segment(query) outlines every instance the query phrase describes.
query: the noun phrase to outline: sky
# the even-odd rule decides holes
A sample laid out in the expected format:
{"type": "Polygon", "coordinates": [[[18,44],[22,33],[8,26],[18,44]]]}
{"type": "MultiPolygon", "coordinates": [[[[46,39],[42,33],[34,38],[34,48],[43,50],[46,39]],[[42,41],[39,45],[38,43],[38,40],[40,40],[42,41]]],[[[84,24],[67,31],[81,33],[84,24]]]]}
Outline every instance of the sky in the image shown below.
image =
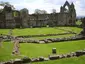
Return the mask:
{"type": "MultiPolygon", "coordinates": [[[[17,9],[16,10],[24,9],[22,8],[27,8],[28,9],[30,14],[34,13],[34,10],[37,9],[45,10],[49,13],[53,12],[52,11],[52,9],[56,9],[56,12],[59,12],[60,10],[60,6],[61,8],[62,4],[63,6],[66,0],[0,0],[1,1],[8,2],[13,5],[15,5],[13,6],[17,9]]],[[[85,0],[67,0],[71,5],[72,1],[74,3],[77,15],[78,16],[85,16],[85,0]]]]}

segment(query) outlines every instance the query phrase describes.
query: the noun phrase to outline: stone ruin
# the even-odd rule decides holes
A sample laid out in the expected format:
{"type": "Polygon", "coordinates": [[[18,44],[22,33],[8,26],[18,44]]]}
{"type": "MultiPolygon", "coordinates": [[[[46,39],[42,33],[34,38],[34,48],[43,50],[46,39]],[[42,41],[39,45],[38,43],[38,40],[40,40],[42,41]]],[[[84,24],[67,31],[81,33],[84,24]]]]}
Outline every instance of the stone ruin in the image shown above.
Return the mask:
{"type": "Polygon", "coordinates": [[[82,21],[82,25],[83,29],[80,34],[80,35],[85,36],[85,17],[80,21],[82,21]]]}
{"type": "Polygon", "coordinates": [[[72,3],[70,4],[67,0],[64,5],[60,7],[60,12],[58,13],[52,14],[54,13],[40,14],[29,14],[28,10],[27,9],[23,9],[19,11],[20,10],[14,10],[10,7],[12,6],[6,6],[8,5],[5,6],[2,12],[0,12],[0,28],[22,28],[37,27],[46,27],[48,24],[49,27],[62,26],[75,26],[76,24],[75,25],[76,19],[76,12],[74,4],[72,3]],[[66,8],[67,6],[68,8],[69,9],[66,8]]]}

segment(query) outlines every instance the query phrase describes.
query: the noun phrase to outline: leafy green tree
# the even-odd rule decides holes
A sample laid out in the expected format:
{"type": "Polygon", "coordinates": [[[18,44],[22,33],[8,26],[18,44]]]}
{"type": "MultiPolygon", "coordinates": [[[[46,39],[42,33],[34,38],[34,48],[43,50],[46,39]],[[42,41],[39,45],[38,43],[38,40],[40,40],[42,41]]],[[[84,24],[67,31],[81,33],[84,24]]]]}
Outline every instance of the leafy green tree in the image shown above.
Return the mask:
{"type": "Polygon", "coordinates": [[[35,14],[47,14],[47,11],[45,10],[35,9],[34,15],[35,14]]]}
{"type": "Polygon", "coordinates": [[[29,13],[28,9],[26,8],[24,8],[20,10],[21,17],[27,17],[29,13]]]}
{"type": "Polygon", "coordinates": [[[56,13],[56,9],[52,9],[52,13],[55,14],[56,13]]]}
{"type": "Polygon", "coordinates": [[[13,5],[12,6],[9,2],[5,2],[1,1],[0,3],[0,7],[1,6],[5,7],[6,5],[12,7],[10,8],[15,9],[13,5]]]}

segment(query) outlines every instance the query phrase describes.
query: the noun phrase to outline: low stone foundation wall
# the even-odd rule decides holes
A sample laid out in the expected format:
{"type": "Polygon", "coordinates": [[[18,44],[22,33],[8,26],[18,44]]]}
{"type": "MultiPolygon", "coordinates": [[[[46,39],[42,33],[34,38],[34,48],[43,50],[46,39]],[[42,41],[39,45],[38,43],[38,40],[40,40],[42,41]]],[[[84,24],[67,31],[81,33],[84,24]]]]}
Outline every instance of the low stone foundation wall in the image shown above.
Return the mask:
{"type": "Polygon", "coordinates": [[[66,37],[62,38],[52,38],[40,40],[36,40],[35,38],[35,40],[31,39],[23,40],[25,39],[20,40],[20,43],[39,43],[37,44],[50,43],[56,42],[69,41],[80,40],[84,40],[85,38],[84,36],[80,35],[76,35],[76,36],[65,38],[66,37]]]}
{"type": "Polygon", "coordinates": [[[0,63],[1,64],[21,64],[25,63],[38,62],[46,61],[53,60],[57,60],[65,58],[78,57],[84,55],[85,55],[85,50],[78,50],[78,51],[65,54],[58,55],[54,54],[53,55],[49,55],[47,58],[42,56],[38,58],[33,58],[25,57],[21,59],[10,60],[10,61],[0,63]]]}
{"type": "MultiPolygon", "coordinates": [[[[20,43],[35,43],[40,44],[49,43],[58,42],[69,41],[80,40],[84,40],[85,38],[85,36],[79,35],[75,35],[77,36],[70,37],[58,38],[51,38],[47,39],[49,38],[40,40],[34,39],[27,39],[17,37],[20,39],[20,43]]],[[[11,41],[11,37],[7,38],[4,38],[4,41],[11,41]]]]}

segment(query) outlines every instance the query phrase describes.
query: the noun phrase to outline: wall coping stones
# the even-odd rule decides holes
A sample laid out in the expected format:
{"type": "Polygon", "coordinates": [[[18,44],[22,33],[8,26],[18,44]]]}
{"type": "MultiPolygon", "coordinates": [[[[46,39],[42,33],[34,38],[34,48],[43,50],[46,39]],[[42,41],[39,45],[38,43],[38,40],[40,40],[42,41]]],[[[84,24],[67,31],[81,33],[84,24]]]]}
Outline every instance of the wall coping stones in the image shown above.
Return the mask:
{"type": "Polygon", "coordinates": [[[22,64],[22,60],[20,59],[15,59],[13,63],[14,64],[22,64]]]}

